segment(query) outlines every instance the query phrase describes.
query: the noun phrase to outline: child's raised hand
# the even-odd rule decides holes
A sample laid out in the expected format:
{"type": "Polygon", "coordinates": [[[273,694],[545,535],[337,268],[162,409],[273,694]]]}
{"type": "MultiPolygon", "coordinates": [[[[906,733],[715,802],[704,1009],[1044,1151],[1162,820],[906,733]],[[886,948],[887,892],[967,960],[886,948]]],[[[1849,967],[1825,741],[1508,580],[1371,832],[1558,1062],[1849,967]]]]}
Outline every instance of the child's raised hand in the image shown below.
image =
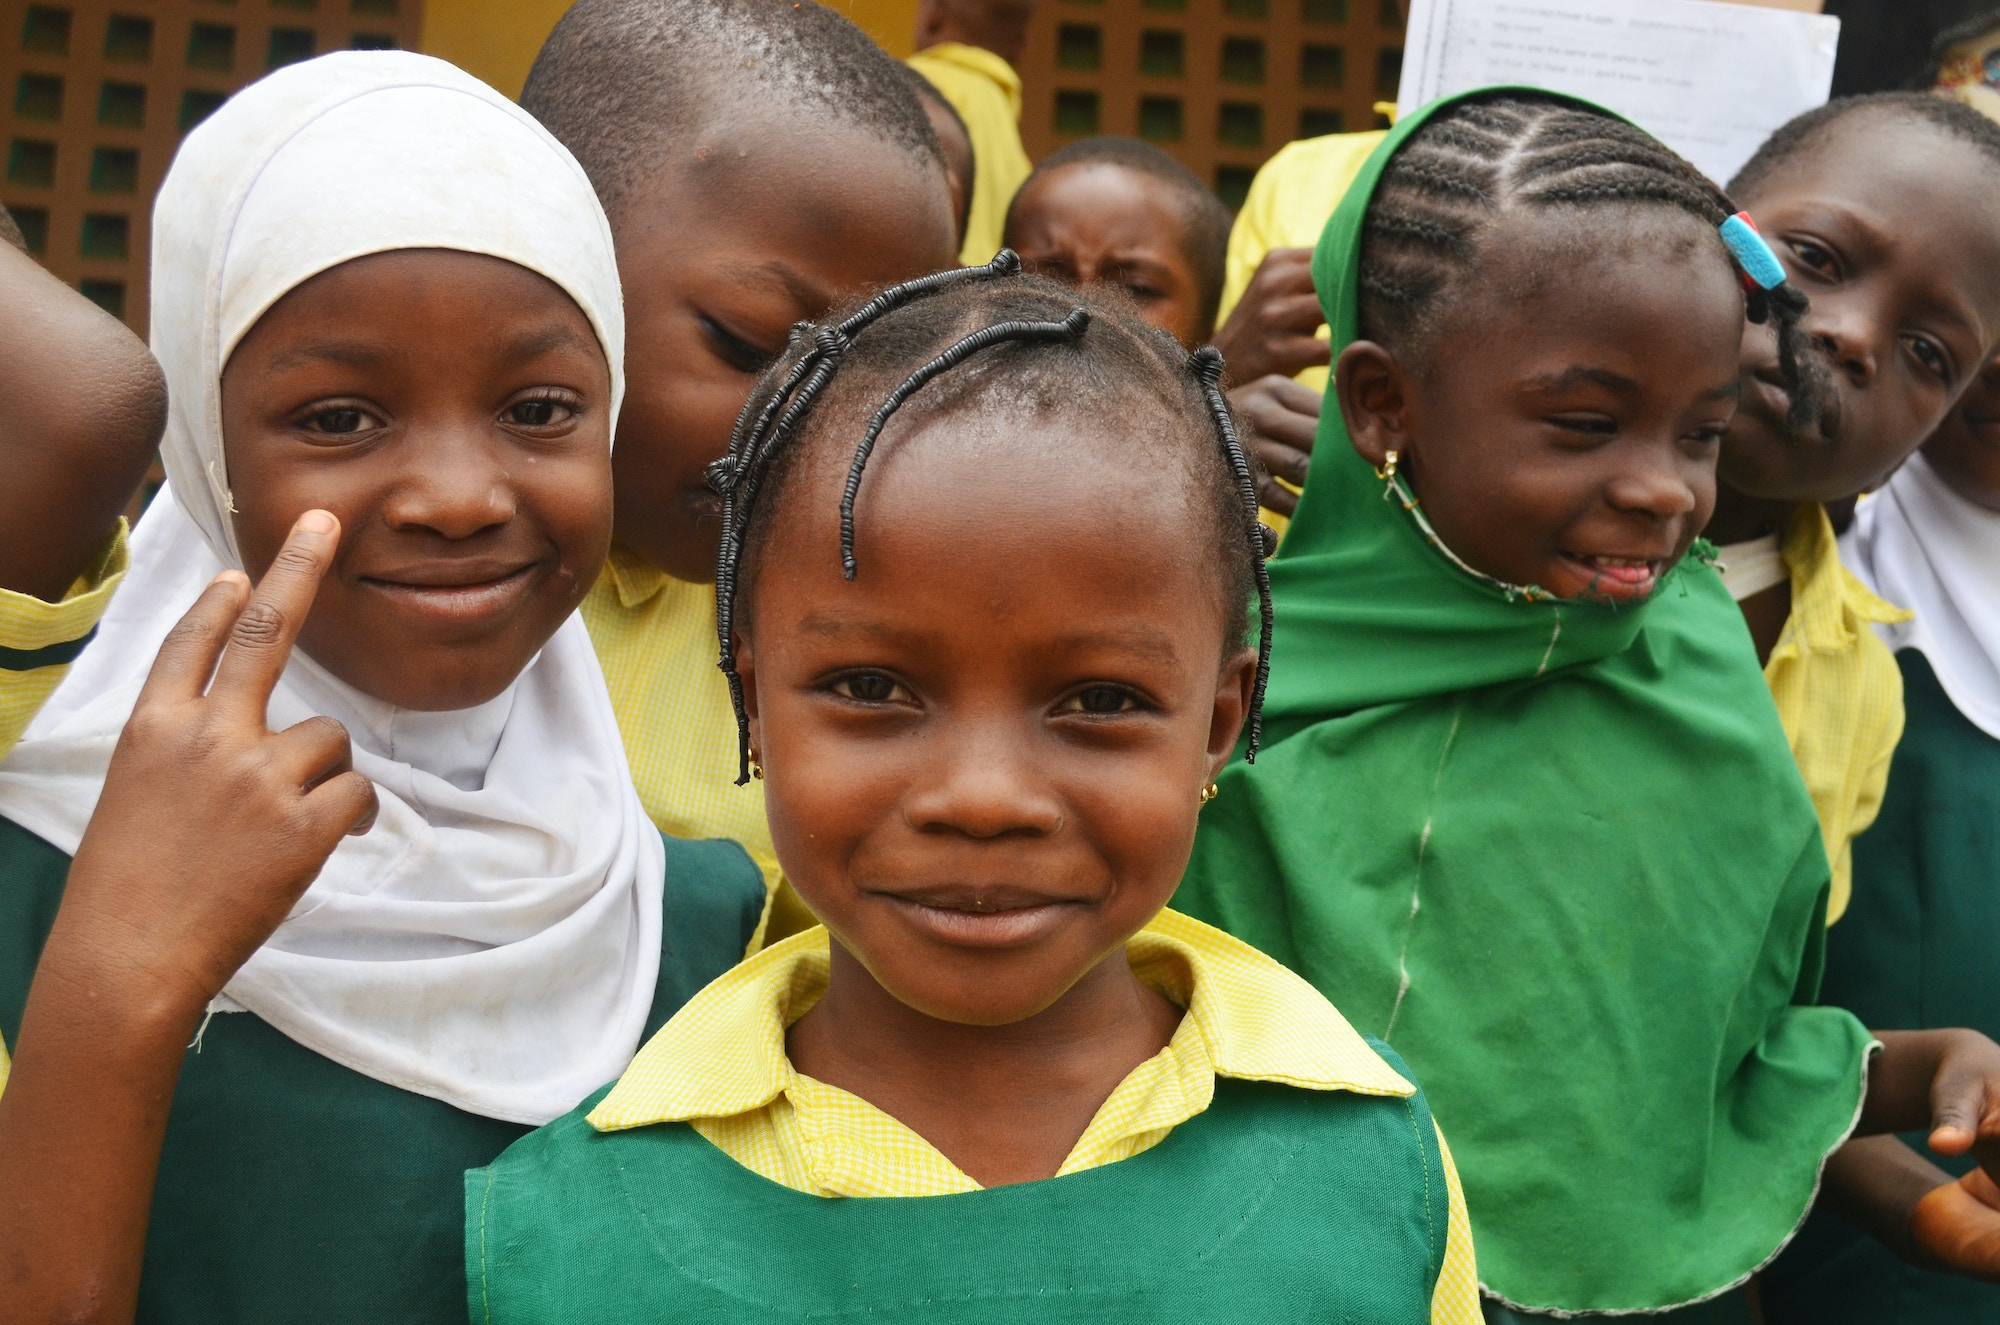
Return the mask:
{"type": "Polygon", "coordinates": [[[352,769],[349,736],[339,721],[320,715],[275,734],[265,726],[268,703],[338,543],[339,523],[324,511],[303,514],[254,593],[239,571],[219,575],[165,640],[112,757],[102,795],[72,864],[61,921],[72,937],[82,929],[99,945],[98,971],[122,969],[153,984],[149,992],[179,1010],[204,1006],[279,925],[345,834],[366,832],[377,804],[373,784],[352,769]]]}
{"type": "Polygon", "coordinates": [[[1331,364],[1330,342],[1315,335],[1325,319],[1312,283],[1310,248],[1275,249],[1266,254],[1237,304],[1211,341],[1224,358],[1229,381],[1242,385],[1271,374],[1291,378],[1307,368],[1331,364]]]}

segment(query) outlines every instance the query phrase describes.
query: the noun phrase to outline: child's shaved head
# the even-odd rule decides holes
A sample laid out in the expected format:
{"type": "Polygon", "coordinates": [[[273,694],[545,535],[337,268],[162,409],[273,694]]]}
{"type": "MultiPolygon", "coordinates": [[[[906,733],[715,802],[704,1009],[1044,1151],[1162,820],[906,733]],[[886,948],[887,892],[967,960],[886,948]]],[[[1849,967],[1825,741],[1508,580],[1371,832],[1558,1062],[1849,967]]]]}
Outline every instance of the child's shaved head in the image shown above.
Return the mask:
{"type": "Polygon", "coordinates": [[[1100,163],[1145,175],[1167,186],[1182,225],[1181,247],[1199,282],[1199,306],[1206,321],[1212,325],[1224,283],[1226,252],[1232,216],[1217,196],[1185,166],[1163,150],[1138,139],[1101,135],[1070,144],[1045,157],[1018,193],[1007,220],[1007,234],[1012,238],[1016,218],[1014,214],[1035,179],[1066,168],[1100,163]]]}
{"type": "Polygon", "coordinates": [[[1994,169],[2000,170],[2000,125],[1966,105],[1926,92],[1887,92],[1836,99],[1794,118],[1774,132],[1736,174],[1729,186],[1731,193],[1751,193],[1772,174],[1819,143],[1829,129],[1857,113],[1879,115],[1925,126],[1976,149],[1994,169]]]}
{"type": "Polygon", "coordinates": [[[1023,184],[1010,205],[1004,231],[1005,245],[1016,250],[1031,270],[1072,284],[1114,284],[1133,298],[1148,321],[1175,336],[1191,350],[1211,337],[1224,281],[1230,214],[1217,197],[1193,174],[1163,150],[1134,139],[1107,136],[1085,139],[1049,155],[1023,184]]]}
{"type": "Polygon", "coordinates": [[[942,171],[946,163],[927,116],[898,64],[852,22],[813,0],[578,0],[559,21],[532,67],[520,100],[580,161],[610,213],[627,195],[650,181],[671,143],[702,132],[720,112],[753,102],[800,111],[823,122],[852,125],[942,171]]]}

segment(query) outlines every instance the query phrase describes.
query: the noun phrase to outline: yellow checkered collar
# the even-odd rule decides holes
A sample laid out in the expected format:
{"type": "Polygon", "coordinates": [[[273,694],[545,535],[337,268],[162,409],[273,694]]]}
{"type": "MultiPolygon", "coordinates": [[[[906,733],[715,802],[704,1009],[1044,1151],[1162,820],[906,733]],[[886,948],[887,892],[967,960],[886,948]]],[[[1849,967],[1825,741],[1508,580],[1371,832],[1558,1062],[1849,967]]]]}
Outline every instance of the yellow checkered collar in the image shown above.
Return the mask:
{"type": "MultiPolygon", "coordinates": [[[[1185,1065],[1201,1063],[1210,1091],[1214,1075],[1272,1082],[1310,1089],[1407,1098],[1415,1088],[1387,1064],[1315,989],[1285,967],[1221,930],[1165,910],[1128,943],[1127,953],[1137,975],[1188,1011],[1167,1050],[1185,1065]]],[[[763,951],[722,976],[695,997],[642,1048],[619,1082],[587,1118],[601,1132],[668,1122],[734,1116],[764,1107],[807,1079],[796,1073],[785,1054],[784,1031],[817,1001],[825,987],[829,963],[828,933],[817,927],[763,951]]]]}
{"type": "Polygon", "coordinates": [[[600,579],[610,579],[615,589],[621,605],[628,610],[639,607],[657,595],[668,583],[671,577],[634,553],[618,545],[613,545],[600,579]]]}
{"type": "Polygon", "coordinates": [[[1893,623],[1908,620],[1913,614],[1880,598],[1840,562],[1836,536],[1824,505],[1805,502],[1794,511],[1787,524],[1780,551],[1793,584],[1791,613],[1771,661],[1817,652],[1837,653],[1852,648],[1869,622],[1893,623]]]}

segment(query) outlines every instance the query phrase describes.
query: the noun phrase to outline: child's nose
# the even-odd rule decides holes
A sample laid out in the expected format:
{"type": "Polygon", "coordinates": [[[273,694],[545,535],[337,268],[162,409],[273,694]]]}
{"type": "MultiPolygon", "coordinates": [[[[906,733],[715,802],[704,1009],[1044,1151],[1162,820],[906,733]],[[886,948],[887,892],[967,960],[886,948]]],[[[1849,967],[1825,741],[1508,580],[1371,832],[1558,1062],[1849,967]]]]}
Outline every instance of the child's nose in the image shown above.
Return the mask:
{"type": "Polygon", "coordinates": [[[1675,464],[1663,462],[1630,470],[1620,475],[1610,486],[1608,498],[1612,507],[1661,520],[1669,520],[1690,513],[1697,506],[1697,496],[1692,485],[1675,464]]]}
{"type": "Polygon", "coordinates": [[[1868,384],[1876,373],[1879,361],[1875,320],[1863,310],[1847,308],[1830,309],[1818,316],[1808,313],[1804,327],[1819,350],[1831,360],[1836,369],[1859,386],[1868,384]]]}
{"type": "Polygon", "coordinates": [[[922,832],[951,832],[985,840],[1013,834],[1047,836],[1061,829],[1064,819],[1061,801],[1037,770],[1037,762],[1025,742],[989,723],[976,723],[968,730],[939,739],[940,760],[919,791],[905,802],[905,818],[911,827],[922,832]]]}
{"type": "Polygon", "coordinates": [[[397,484],[385,508],[391,528],[428,529],[451,539],[462,539],[513,519],[518,504],[509,474],[479,439],[433,435],[408,450],[397,475],[397,484]]]}

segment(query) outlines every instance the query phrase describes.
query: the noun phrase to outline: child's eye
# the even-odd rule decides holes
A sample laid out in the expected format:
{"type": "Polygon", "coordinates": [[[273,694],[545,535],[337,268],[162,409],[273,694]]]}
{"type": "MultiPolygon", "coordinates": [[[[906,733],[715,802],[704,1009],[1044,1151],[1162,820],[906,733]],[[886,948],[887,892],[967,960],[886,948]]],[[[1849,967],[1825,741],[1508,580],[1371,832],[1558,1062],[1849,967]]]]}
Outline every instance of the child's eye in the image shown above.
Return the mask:
{"type": "Polygon", "coordinates": [[[574,418],[578,412],[576,406],[568,400],[555,397],[537,397],[516,402],[503,411],[503,421],[518,427],[544,429],[565,424],[574,418]]]}
{"type": "Polygon", "coordinates": [[[885,674],[863,672],[842,677],[834,683],[833,690],[841,696],[861,703],[874,704],[908,701],[910,697],[907,689],[885,674]]]}
{"type": "Polygon", "coordinates": [[[1164,297],[1163,292],[1157,288],[1139,284],[1129,284],[1125,286],[1128,293],[1136,300],[1143,303],[1156,301],[1164,297]]]}
{"type": "Polygon", "coordinates": [[[763,350],[728,331],[715,319],[703,313],[699,319],[717,355],[736,370],[749,375],[760,374],[776,360],[778,353],[763,350]]]}
{"type": "Polygon", "coordinates": [[[1797,261],[1807,269],[1831,279],[1839,274],[1837,264],[1831,253],[1819,244],[1804,240],[1793,240],[1790,245],[1797,261]]]}
{"type": "Polygon", "coordinates": [[[1612,436],[1617,432],[1618,422],[1609,416],[1596,414],[1563,414],[1550,417],[1550,422],[1559,429],[1596,438],[1612,436]]]}
{"type": "Polygon", "coordinates": [[[1129,691],[1119,687],[1099,685],[1087,687],[1075,693],[1063,702],[1059,711],[1097,715],[1105,715],[1133,711],[1140,707],[1139,699],[1129,691]]]}
{"type": "Polygon", "coordinates": [[[350,436],[382,427],[382,420],[358,406],[334,406],[313,411],[302,421],[308,430],[331,436],[350,436]]]}
{"type": "Polygon", "coordinates": [[[1945,380],[1950,380],[1951,375],[1949,362],[1943,350],[1928,338],[1920,337],[1911,337],[1908,342],[1911,353],[1925,369],[1945,380]]]}

